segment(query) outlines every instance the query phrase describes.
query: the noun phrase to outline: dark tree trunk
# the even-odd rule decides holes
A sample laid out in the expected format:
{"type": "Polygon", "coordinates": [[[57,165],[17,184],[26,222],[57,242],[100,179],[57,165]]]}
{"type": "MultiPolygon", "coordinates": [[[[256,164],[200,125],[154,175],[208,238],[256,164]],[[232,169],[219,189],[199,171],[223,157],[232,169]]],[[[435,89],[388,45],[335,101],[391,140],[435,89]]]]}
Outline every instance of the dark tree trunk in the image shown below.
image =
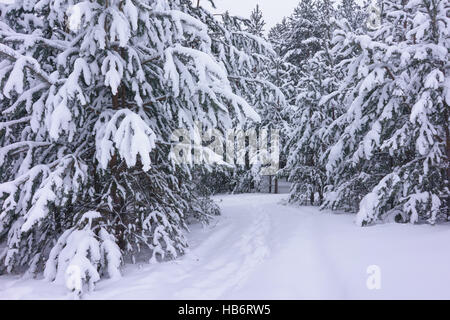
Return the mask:
{"type": "Polygon", "coordinates": [[[276,177],[274,182],[275,184],[275,194],[278,194],[279,190],[278,192],[278,180],[276,177]]]}

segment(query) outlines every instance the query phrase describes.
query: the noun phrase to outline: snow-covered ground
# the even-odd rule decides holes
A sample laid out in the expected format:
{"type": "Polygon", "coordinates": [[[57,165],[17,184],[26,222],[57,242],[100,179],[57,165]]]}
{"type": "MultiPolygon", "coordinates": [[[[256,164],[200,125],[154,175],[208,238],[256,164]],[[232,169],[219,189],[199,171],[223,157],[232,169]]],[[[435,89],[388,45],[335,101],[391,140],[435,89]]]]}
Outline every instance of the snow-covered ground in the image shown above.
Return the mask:
{"type": "MultiPolygon", "coordinates": [[[[104,280],[98,283],[96,291],[85,298],[92,299],[419,299],[450,299],[450,224],[442,226],[387,224],[358,229],[354,224],[352,215],[323,212],[311,207],[296,208],[279,204],[287,195],[249,195],[217,196],[224,214],[207,228],[195,227],[189,236],[191,248],[188,254],[176,261],[154,265],[130,265],[125,267],[123,278],[118,280],[104,280]],[[369,290],[366,284],[368,277],[367,268],[375,264],[380,270],[381,289],[369,290]]],[[[61,299],[68,298],[65,288],[42,280],[23,279],[11,276],[1,276],[0,281],[0,299],[61,299]]]]}

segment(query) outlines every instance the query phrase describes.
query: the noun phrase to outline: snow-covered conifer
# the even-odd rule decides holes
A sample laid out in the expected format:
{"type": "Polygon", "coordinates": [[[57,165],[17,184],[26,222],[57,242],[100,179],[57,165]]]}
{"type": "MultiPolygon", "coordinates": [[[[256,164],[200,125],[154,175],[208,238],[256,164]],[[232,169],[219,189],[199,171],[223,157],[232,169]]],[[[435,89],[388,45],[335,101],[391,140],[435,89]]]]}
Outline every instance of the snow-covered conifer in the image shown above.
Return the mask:
{"type": "Polygon", "coordinates": [[[65,1],[39,0],[31,5],[29,0],[2,7],[0,25],[0,106],[2,111],[0,129],[1,193],[0,240],[7,246],[0,254],[1,270],[8,272],[27,270],[34,273],[45,269],[48,279],[61,279],[63,274],[69,278],[70,289],[80,292],[80,281],[91,287],[100,275],[118,276],[121,259],[134,260],[139,252],[148,251],[152,261],[176,257],[184,252],[187,245],[183,232],[190,216],[201,220],[211,213],[217,213],[217,207],[209,201],[198,197],[193,187],[189,166],[175,164],[169,160],[171,131],[200,121],[205,125],[223,129],[248,118],[260,120],[252,106],[235,90],[239,67],[252,65],[236,44],[251,41],[256,46],[263,46],[263,41],[250,37],[243,41],[240,33],[223,33],[217,38],[214,33],[225,30],[218,20],[201,8],[193,7],[190,0],[167,0],[145,1],[126,0],[100,1],[65,1]],[[27,15],[26,24],[12,23],[7,17],[12,13],[27,15]],[[224,63],[226,54],[230,59],[228,64],[224,63]]]}
{"type": "Polygon", "coordinates": [[[256,5],[255,9],[252,12],[249,21],[247,29],[248,32],[257,36],[262,37],[264,36],[264,27],[266,24],[263,18],[263,15],[261,10],[260,9],[259,5],[256,5]]]}
{"type": "MultiPolygon", "coordinates": [[[[280,124],[282,112],[287,104],[284,92],[276,82],[273,72],[277,55],[270,43],[261,36],[261,30],[254,30],[255,25],[265,25],[261,16],[261,12],[258,8],[258,14],[253,15],[249,20],[233,16],[227,12],[222,15],[222,24],[214,24],[215,36],[212,41],[218,56],[226,67],[233,90],[248,101],[255,109],[259,116],[258,122],[251,118],[243,121],[237,118],[233,121],[234,129],[245,131],[256,126],[263,127],[271,124],[275,129],[280,124]]],[[[216,168],[213,172],[215,176],[222,177],[226,176],[230,178],[229,188],[235,192],[247,192],[252,190],[255,184],[254,179],[260,180],[259,171],[255,168],[251,168],[247,157],[246,164],[238,163],[236,168],[231,170],[227,167],[216,168]]],[[[248,154],[248,145],[245,150],[239,150],[248,154]]],[[[207,175],[213,180],[212,173],[207,175]]],[[[210,185],[221,185],[214,182],[210,185]]]]}
{"type": "Polygon", "coordinates": [[[290,201],[303,204],[314,204],[318,205],[322,204],[326,181],[325,170],[320,158],[327,147],[327,140],[323,138],[324,131],[340,111],[331,94],[337,89],[338,77],[336,70],[336,59],[332,50],[332,35],[336,25],[335,19],[336,13],[330,1],[325,0],[314,3],[317,22],[316,28],[321,30],[321,38],[305,39],[304,42],[317,42],[321,49],[311,57],[302,62],[298,78],[298,82],[296,102],[289,119],[289,139],[285,149],[288,154],[287,165],[284,170],[293,184],[291,191],[290,201]]]}
{"type": "Polygon", "coordinates": [[[397,220],[415,223],[425,219],[434,224],[448,209],[448,161],[449,153],[448,125],[449,121],[448,106],[448,87],[449,35],[448,3],[444,1],[417,0],[408,2],[392,0],[384,2],[383,22],[380,28],[365,35],[350,33],[339,35],[341,43],[352,44],[359,52],[347,64],[347,79],[354,80],[343,83],[343,87],[347,87],[347,99],[351,102],[346,113],[339,119],[336,125],[342,128],[339,138],[327,152],[327,169],[329,177],[333,177],[334,187],[327,200],[327,207],[358,210],[357,224],[362,225],[371,223],[388,215],[395,215],[397,220]],[[356,208],[351,202],[360,204],[356,208]]]}

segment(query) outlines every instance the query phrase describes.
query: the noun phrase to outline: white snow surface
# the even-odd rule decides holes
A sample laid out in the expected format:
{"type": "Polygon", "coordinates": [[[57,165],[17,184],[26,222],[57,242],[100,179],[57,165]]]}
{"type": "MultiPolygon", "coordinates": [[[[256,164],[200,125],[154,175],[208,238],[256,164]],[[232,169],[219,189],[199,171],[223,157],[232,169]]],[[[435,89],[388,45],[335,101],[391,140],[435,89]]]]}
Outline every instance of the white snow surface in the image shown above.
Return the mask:
{"type": "MultiPolygon", "coordinates": [[[[355,215],[324,212],[312,207],[295,207],[282,205],[287,195],[247,194],[219,196],[215,198],[220,204],[224,214],[207,227],[194,226],[189,234],[190,250],[186,255],[177,260],[165,263],[128,265],[123,268],[123,278],[102,280],[98,283],[94,292],[84,295],[84,299],[450,299],[450,254],[448,248],[450,237],[450,224],[436,226],[424,225],[383,224],[364,228],[357,227],[354,222],[355,215]],[[368,278],[367,269],[373,265],[379,266],[381,273],[381,290],[368,290],[366,283],[368,278]]],[[[17,276],[0,276],[0,299],[67,299],[71,297],[63,285],[17,276]]]]}

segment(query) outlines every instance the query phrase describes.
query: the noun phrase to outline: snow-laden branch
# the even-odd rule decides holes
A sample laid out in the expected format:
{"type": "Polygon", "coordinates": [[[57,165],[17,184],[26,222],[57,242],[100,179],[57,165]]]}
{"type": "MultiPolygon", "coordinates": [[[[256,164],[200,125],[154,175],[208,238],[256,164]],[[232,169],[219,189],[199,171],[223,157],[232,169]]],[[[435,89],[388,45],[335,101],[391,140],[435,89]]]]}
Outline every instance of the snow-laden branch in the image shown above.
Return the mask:
{"type": "Polygon", "coordinates": [[[188,91],[190,96],[194,93],[203,92],[212,99],[226,112],[228,109],[219,102],[218,96],[227,99],[234,108],[242,124],[243,120],[241,113],[255,121],[260,121],[260,117],[245,99],[233,93],[228,78],[228,74],[224,67],[215,61],[213,57],[203,52],[178,45],[174,47],[166,49],[165,77],[171,81],[173,93],[175,97],[179,96],[181,90],[188,91]],[[194,62],[191,64],[185,64],[180,60],[184,58],[190,58],[194,62]],[[189,87],[180,87],[180,83],[187,83],[189,87]]]}
{"type": "Polygon", "coordinates": [[[10,127],[14,125],[28,122],[31,120],[31,116],[27,116],[20,119],[3,122],[0,122],[0,130],[4,129],[5,128],[10,127]]]}
{"type": "Polygon", "coordinates": [[[102,168],[106,170],[113,155],[117,151],[120,157],[124,159],[128,167],[132,167],[136,165],[137,161],[137,155],[139,155],[143,166],[143,171],[148,171],[151,167],[150,153],[155,147],[156,136],[152,129],[144,122],[140,116],[128,109],[118,110],[112,117],[110,111],[105,113],[96,126],[96,156],[102,168]],[[103,123],[107,121],[106,125],[103,123]]]}
{"type": "Polygon", "coordinates": [[[33,148],[49,146],[51,144],[46,142],[25,141],[21,141],[19,142],[13,143],[6,146],[0,148],[0,165],[3,165],[6,156],[12,151],[18,151],[22,152],[25,150],[33,148]]]}
{"type": "Polygon", "coordinates": [[[65,41],[57,40],[50,40],[38,35],[32,34],[24,34],[16,32],[8,27],[4,23],[0,21],[0,37],[4,43],[9,42],[21,42],[25,44],[30,47],[38,43],[42,44],[46,47],[54,49],[61,51],[68,49],[68,45],[65,41]]]}
{"type": "MultiPolygon", "coordinates": [[[[5,45],[0,43],[0,55],[5,55],[10,59],[15,62],[15,67],[18,78],[15,79],[10,77],[9,84],[5,85],[4,92],[7,97],[9,96],[9,92],[14,88],[20,90],[24,85],[18,82],[23,80],[23,76],[20,76],[19,72],[23,73],[23,69],[26,68],[30,69],[32,72],[48,84],[50,85],[54,83],[53,79],[44,71],[42,70],[38,61],[31,57],[21,55],[11,48],[5,45]]],[[[17,93],[22,93],[21,91],[17,93]]]]}

